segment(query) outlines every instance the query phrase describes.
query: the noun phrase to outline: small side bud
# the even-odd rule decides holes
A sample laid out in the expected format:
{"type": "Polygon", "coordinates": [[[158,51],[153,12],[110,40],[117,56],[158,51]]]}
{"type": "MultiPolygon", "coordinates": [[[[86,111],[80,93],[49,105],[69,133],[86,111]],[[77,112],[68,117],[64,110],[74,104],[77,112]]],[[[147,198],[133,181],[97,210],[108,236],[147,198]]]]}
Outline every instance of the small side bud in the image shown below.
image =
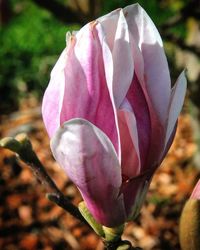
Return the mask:
{"type": "Polygon", "coordinates": [[[180,221],[179,235],[181,248],[183,250],[196,250],[200,249],[200,200],[191,198],[186,203],[183,209],[180,221]]]}
{"type": "Polygon", "coordinates": [[[0,146],[4,148],[8,149],[20,155],[25,148],[29,148],[29,150],[32,150],[32,146],[30,140],[29,140],[27,135],[23,133],[19,134],[14,138],[12,137],[6,137],[0,140],[0,146]]]}
{"type": "Polygon", "coordinates": [[[24,146],[27,147],[27,146],[32,148],[31,142],[30,141],[27,135],[28,134],[23,133],[19,133],[21,134],[16,135],[15,139],[22,145],[20,146],[24,146]]]}
{"type": "Polygon", "coordinates": [[[18,155],[21,159],[22,160],[28,164],[32,164],[32,163],[37,165],[39,160],[38,159],[34,151],[33,150],[32,145],[27,135],[23,133],[19,134],[14,138],[12,137],[6,137],[0,140],[0,146],[4,148],[8,149],[18,154],[18,155]]]}
{"type": "Polygon", "coordinates": [[[17,153],[20,151],[21,147],[20,143],[14,138],[10,137],[6,137],[0,140],[0,147],[2,147],[10,150],[17,153]]]}

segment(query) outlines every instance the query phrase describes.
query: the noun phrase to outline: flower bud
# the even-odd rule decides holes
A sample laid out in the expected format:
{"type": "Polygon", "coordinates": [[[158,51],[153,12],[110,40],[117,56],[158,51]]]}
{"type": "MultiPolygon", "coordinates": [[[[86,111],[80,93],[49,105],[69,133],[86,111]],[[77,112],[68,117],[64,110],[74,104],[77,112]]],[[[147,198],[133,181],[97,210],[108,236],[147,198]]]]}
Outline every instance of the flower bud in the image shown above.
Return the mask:
{"type": "Polygon", "coordinates": [[[180,221],[180,226],[179,233],[181,249],[184,250],[199,250],[200,248],[200,181],[199,181],[196,186],[191,196],[191,197],[186,203],[183,209],[180,221]]]}
{"type": "Polygon", "coordinates": [[[137,216],[144,200],[154,172],[161,163],[172,144],[176,131],[178,115],[181,111],[186,91],[186,79],[183,71],[172,88],[168,65],[160,35],[153,22],[143,8],[138,4],[133,4],[122,9],[118,9],[87,24],[73,35],[67,37],[67,45],[51,73],[51,79],[43,97],[42,112],[44,123],[51,140],[51,149],[54,157],[80,191],[86,206],[97,222],[107,227],[117,227],[137,216]]]}

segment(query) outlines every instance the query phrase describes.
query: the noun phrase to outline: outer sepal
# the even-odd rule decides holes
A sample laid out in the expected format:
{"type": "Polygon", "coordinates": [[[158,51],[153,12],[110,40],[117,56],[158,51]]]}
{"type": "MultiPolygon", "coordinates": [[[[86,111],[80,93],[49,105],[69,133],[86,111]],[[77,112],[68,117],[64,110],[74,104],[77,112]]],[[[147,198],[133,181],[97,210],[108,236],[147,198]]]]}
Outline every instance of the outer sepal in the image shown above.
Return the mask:
{"type": "Polygon", "coordinates": [[[102,225],[97,222],[89,211],[84,201],[83,201],[81,202],[80,202],[78,206],[79,210],[80,211],[82,215],[88,223],[93,229],[100,237],[104,237],[105,235],[102,225]]]}

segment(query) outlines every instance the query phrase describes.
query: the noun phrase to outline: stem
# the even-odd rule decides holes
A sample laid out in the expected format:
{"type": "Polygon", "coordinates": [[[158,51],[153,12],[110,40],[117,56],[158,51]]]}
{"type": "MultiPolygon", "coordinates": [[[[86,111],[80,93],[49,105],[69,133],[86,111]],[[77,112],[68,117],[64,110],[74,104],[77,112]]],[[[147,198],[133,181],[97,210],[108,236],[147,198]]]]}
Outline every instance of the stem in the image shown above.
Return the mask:
{"type": "Polygon", "coordinates": [[[88,225],[90,225],[87,222],[84,218],[79,211],[79,209],[70,202],[62,193],[58,195],[59,194],[53,193],[48,193],[47,196],[47,198],[51,201],[55,203],[66,211],[68,212],[76,218],[88,225]]]}
{"type": "Polygon", "coordinates": [[[87,223],[81,214],[76,206],[71,203],[67,197],[63,195],[63,194],[58,188],[54,182],[48,174],[45,168],[40,161],[37,156],[35,152],[32,150],[32,156],[30,155],[29,154],[28,159],[23,159],[21,156],[20,158],[30,166],[33,172],[37,179],[39,179],[41,183],[45,186],[49,193],[47,194],[47,198],[51,201],[55,203],[69,213],[78,219],[87,224],[87,223]]]}

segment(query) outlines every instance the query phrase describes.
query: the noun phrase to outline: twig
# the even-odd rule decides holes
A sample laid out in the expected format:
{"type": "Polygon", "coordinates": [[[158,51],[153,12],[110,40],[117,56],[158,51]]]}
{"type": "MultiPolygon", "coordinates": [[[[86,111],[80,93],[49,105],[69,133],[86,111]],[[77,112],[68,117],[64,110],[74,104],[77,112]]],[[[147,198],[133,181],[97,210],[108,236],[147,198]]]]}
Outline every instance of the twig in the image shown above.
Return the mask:
{"type": "Polygon", "coordinates": [[[94,18],[95,14],[95,9],[97,2],[96,2],[93,0],[89,0],[88,4],[89,6],[89,13],[92,18],[94,18]]]}
{"type": "Polygon", "coordinates": [[[82,11],[82,9],[78,0],[74,0],[74,2],[76,6],[76,8],[80,14],[82,11]]]}

